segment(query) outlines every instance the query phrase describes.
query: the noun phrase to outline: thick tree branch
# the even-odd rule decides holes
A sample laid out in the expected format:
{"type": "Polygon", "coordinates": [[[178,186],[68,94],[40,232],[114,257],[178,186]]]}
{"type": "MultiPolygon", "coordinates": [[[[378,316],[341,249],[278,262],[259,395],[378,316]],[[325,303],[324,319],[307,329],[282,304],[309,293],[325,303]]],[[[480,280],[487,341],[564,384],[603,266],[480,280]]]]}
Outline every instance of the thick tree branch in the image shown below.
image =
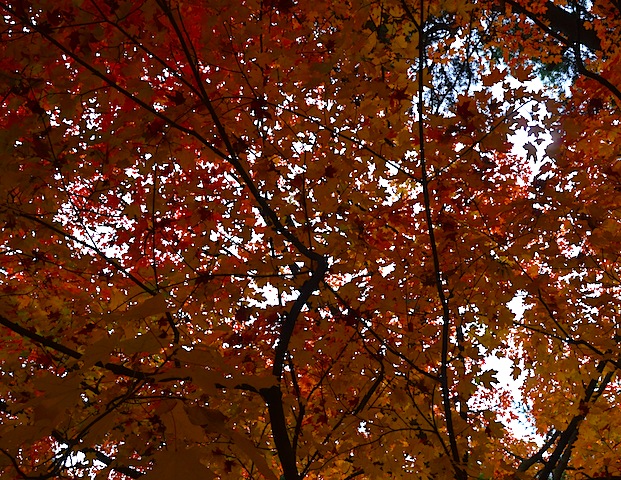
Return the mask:
{"type": "MultiPolygon", "coordinates": [[[[38,334],[27,329],[1,315],[0,316],[0,324],[6,327],[21,336],[29,339],[36,343],[64,354],[72,358],[77,359],[82,358],[82,354],[51,339],[38,334]]],[[[104,363],[98,360],[95,365],[110,371],[118,375],[126,376],[137,379],[142,380],[149,378],[150,374],[134,370],[121,365],[110,363],[104,363]]]]}
{"type": "Polygon", "coordinates": [[[544,461],[543,456],[547,451],[554,443],[559,436],[561,432],[559,431],[555,431],[548,435],[549,437],[539,450],[534,454],[528,458],[523,460],[520,464],[517,471],[520,472],[525,472],[532,466],[537,463],[543,463],[544,461]]]}
{"type": "Polygon", "coordinates": [[[582,60],[580,49],[581,44],[585,46],[595,53],[602,53],[601,42],[594,29],[586,29],[584,22],[576,12],[569,12],[555,5],[550,1],[546,2],[547,9],[545,14],[541,16],[532,12],[518,4],[515,0],[505,0],[512,8],[513,12],[524,14],[545,32],[567,47],[573,49],[576,66],[579,73],[598,82],[612,93],[621,102],[621,90],[605,78],[598,74],[587,69],[582,60]]]}
{"type": "MultiPolygon", "coordinates": [[[[275,386],[260,391],[268,406],[273,437],[286,480],[299,480],[299,475],[297,468],[296,455],[289,436],[282,400],[282,393],[279,386],[275,386]]],[[[275,355],[272,373],[280,381],[290,342],[298,317],[303,307],[323,279],[328,268],[327,262],[323,257],[319,257],[320,261],[312,275],[299,290],[299,295],[284,320],[275,350],[275,355]]]]}
{"type": "MultiPolygon", "coordinates": [[[[573,417],[568,426],[562,433],[554,450],[550,456],[545,462],[545,467],[537,474],[537,478],[544,480],[548,480],[551,476],[556,480],[565,470],[570,458],[573,444],[577,438],[579,426],[586,417],[588,410],[588,404],[593,402],[593,396],[598,389],[601,391],[611,379],[613,375],[606,375],[602,380],[598,379],[592,379],[586,389],[580,405],[584,405],[585,413],[581,413],[573,417]]],[[[606,361],[601,361],[596,370],[601,374],[607,363],[606,361]]]]}
{"type": "Polygon", "coordinates": [[[582,59],[580,50],[577,44],[574,48],[574,55],[576,63],[579,73],[590,79],[594,80],[610,91],[616,98],[619,106],[621,106],[621,90],[618,88],[605,78],[598,74],[587,69],[582,59]]]}
{"type": "Polygon", "coordinates": [[[300,289],[298,297],[283,321],[278,342],[275,348],[275,354],[274,365],[272,371],[273,375],[279,380],[282,376],[283,368],[292,335],[299,315],[302,309],[312,295],[315,290],[317,290],[328,269],[328,265],[327,260],[320,256],[318,264],[310,279],[307,280],[300,289]]]}
{"type": "Polygon", "coordinates": [[[299,480],[300,478],[297,468],[296,455],[289,438],[287,424],[282,399],[282,393],[279,386],[275,385],[267,389],[262,389],[260,392],[268,407],[272,432],[278,456],[282,466],[285,480],[299,480]]]}
{"type": "Polygon", "coordinates": [[[585,46],[594,52],[601,51],[601,41],[594,30],[587,30],[582,20],[573,13],[567,11],[562,8],[557,6],[551,1],[546,1],[546,12],[542,15],[534,13],[523,7],[516,0],[505,0],[505,3],[509,4],[514,12],[520,14],[524,14],[546,32],[567,46],[571,46],[575,44],[580,44],[585,46]]]}

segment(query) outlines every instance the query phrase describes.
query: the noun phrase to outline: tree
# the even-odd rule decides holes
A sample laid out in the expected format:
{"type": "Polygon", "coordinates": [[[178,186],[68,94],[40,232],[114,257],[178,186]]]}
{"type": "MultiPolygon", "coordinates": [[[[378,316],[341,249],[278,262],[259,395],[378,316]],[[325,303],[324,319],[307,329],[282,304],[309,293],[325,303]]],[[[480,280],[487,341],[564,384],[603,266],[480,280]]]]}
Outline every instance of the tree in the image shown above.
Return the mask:
{"type": "Polygon", "coordinates": [[[396,0],[295,2],[291,0],[183,2],[173,0],[35,1],[2,2],[1,142],[2,154],[1,377],[0,469],[4,478],[172,478],[457,478],[617,478],[621,477],[619,379],[621,229],[619,111],[621,8],[617,2],[473,2],[396,0]],[[516,416],[516,403],[485,363],[493,356],[511,358],[514,377],[522,379],[520,401],[541,440],[514,434],[502,421],[516,416]],[[539,91],[528,86],[537,67],[569,66],[539,91]],[[511,135],[523,129],[531,136],[528,159],[512,152],[511,135]],[[520,316],[509,308],[518,299],[525,307],[520,316]]]}

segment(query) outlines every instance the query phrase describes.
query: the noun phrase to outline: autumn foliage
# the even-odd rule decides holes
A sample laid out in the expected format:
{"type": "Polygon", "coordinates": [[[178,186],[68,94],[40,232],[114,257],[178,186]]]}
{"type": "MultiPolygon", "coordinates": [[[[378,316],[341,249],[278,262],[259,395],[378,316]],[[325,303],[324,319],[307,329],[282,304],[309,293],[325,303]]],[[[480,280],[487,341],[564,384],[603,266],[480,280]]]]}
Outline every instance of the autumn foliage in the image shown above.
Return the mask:
{"type": "Polygon", "coordinates": [[[288,479],[560,479],[621,478],[621,253],[621,5],[616,1],[466,0],[17,0],[0,2],[0,474],[2,478],[288,479]],[[514,392],[494,370],[500,363],[516,381],[514,392]]]}

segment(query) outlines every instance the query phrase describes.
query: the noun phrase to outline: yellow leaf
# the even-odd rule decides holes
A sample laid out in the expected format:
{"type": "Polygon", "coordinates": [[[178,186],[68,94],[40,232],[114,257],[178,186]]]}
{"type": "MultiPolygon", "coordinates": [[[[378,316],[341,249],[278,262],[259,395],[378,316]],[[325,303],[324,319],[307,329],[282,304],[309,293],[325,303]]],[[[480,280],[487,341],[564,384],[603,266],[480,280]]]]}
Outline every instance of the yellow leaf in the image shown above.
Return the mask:
{"type": "Polygon", "coordinates": [[[227,417],[219,410],[198,406],[191,406],[185,405],[184,409],[191,423],[202,426],[207,431],[217,433],[228,436],[255,464],[260,473],[266,478],[270,480],[277,480],[276,476],[269,467],[263,455],[250,440],[238,432],[226,426],[227,417]]]}
{"type": "Polygon", "coordinates": [[[167,305],[164,297],[161,293],[148,299],[142,303],[131,308],[124,312],[117,312],[106,315],[106,321],[116,320],[135,321],[154,315],[165,313],[167,310],[167,305]]]}
{"type": "Polygon", "coordinates": [[[159,352],[163,346],[160,339],[151,334],[148,333],[137,336],[137,337],[120,342],[119,347],[125,354],[129,355],[140,352],[153,353],[159,352]]]}
{"type": "Polygon", "coordinates": [[[156,464],[155,468],[142,478],[146,480],[168,480],[176,478],[198,478],[210,480],[216,477],[200,460],[202,450],[200,447],[188,448],[190,449],[181,448],[177,450],[171,449],[162,453],[156,457],[156,464]]]}
{"type": "Polygon", "coordinates": [[[82,390],[80,384],[82,378],[77,372],[63,378],[49,374],[45,374],[34,381],[35,389],[41,391],[42,395],[35,398],[29,402],[28,406],[33,408],[35,420],[39,428],[48,426],[55,427],[64,414],[73,409],[80,399],[80,394],[82,390]]]}
{"type": "Polygon", "coordinates": [[[99,361],[106,363],[105,361],[110,355],[110,354],[116,347],[119,343],[121,337],[120,333],[113,333],[113,334],[102,339],[86,347],[84,354],[80,359],[83,363],[84,368],[90,367],[99,361]]]}
{"type": "Polygon", "coordinates": [[[189,419],[192,424],[207,427],[211,430],[219,429],[223,427],[227,417],[218,410],[199,406],[191,406],[185,405],[184,409],[189,419]]]}

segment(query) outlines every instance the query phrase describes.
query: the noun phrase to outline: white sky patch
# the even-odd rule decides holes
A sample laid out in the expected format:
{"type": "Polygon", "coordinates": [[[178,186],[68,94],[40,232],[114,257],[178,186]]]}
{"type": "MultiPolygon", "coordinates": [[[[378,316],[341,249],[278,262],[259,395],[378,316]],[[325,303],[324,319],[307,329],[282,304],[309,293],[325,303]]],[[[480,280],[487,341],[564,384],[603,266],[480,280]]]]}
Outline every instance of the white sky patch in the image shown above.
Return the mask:
{"type": "MultiPolygon", "coordinates": [[[[530,102],[520,108],[518,115],[524,119],[526,126],[517,129],[508,139],[512,146],[511,153],[526,160],[531,169],[529,181],[533,180],[540,172],[541,167],[545,164],[547,155],[546,150],[555,140],[544,128],[543,121],[549,114],[544,103],[530,102]]],[[[529,372],[522,371],[516,376],[516,367],[520,368],[520,365],[515,365],[512,359],[492,354],[485,358],[484,371],[497,370],[498,389],[510,392],[513,399],[514,409],[513,413],[517,415],[518,419],[498,418],[516,437],[536,442],[540,447],[544,442],[544,438],[537,434],[535,427],[528,413],[528,408],[524,403],[521,389],[529,372]]],[[[539,93],[546,87],[538,78],[522,83],[509,76],[509,86],[514,89],[524,85],[529,92],[539,93]]],[[[519,322],[524,315],[525,307],[522,297],[518,295],[507,306],[515,316],[515,320],[519,322]]],[[[496,95],[502,96],[502,83],[492,88],[497,90],[496,95]]],[[[508,348],[515,348],[512,344],[508,348]]]]}
{"type": "MultiPolygon", "coordinates": [[[[499,420],[518,438],[533,441],[540,446],[544,444],[544,438],[536,433],[536,429],[528,414],[528,407],[524,404],[521,389],[528,375],[520,365],[516,366],[520,368],[520,373],[516,376],[515,364],[512,359],[495,354],[491,354],[486,358],[483,368],[484,371],[493,370],[497,371],[496,377],[498,381],[497,388],[510,392],[512,399],[514,409],[512,413],[516,414],[518,418],[514,419],[504,416],[500,416],[499,420]]],[[[515,316],[515,320],[519,322],[523,318],[525,307],[522,296],[518,295],[512,301],[507,304],[507,306],[515,316]]],[[[511,344],[509,348],[515,348],[511,344]]]]}

